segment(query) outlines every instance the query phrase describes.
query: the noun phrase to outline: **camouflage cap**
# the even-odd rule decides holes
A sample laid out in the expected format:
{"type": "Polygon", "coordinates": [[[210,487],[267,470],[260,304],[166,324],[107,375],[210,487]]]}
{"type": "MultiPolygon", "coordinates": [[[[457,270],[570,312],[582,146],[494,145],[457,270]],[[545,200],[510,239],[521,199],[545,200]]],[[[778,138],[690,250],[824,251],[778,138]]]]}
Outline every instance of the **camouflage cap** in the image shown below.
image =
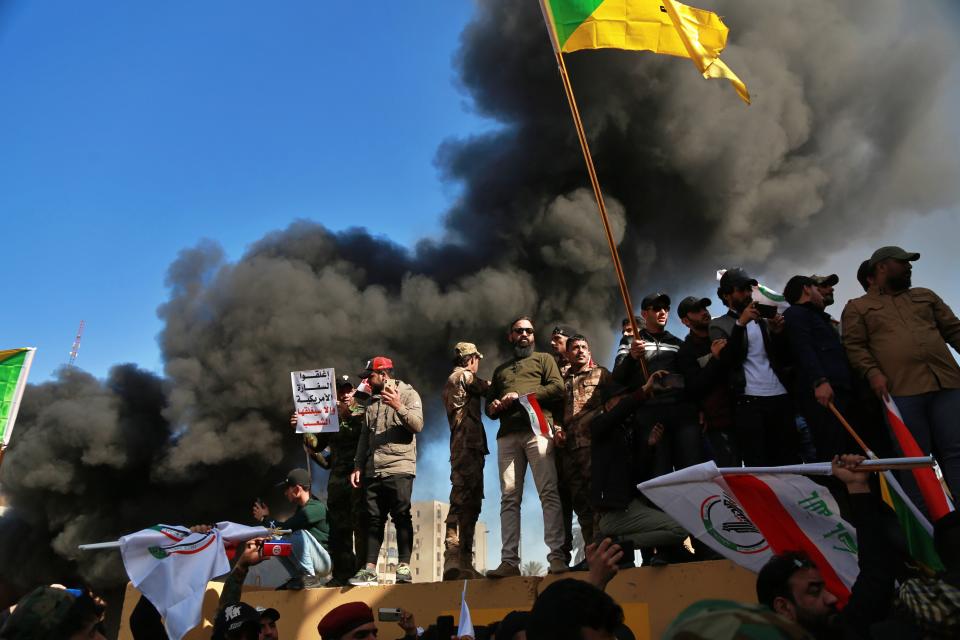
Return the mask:
{"type": "Polygon", "coordinates": [[[691,605],[681,612],[662,635],[663,640],[758,640],[812,640],[813,636],[797,624],[779,616],[767,607],[755,605],[749,605],[727,600],[702,600],[691,605]]]}
{"type": "Polygon", "coordinates": [[[43,586],[32,591],[21,599],[0,632],[0,638],[14,640],[59,640],[59,628],[77,599],[65,589],[43,586]]]}
{"type": "Polygon", "coordinates": [[[475,354],[482,359],[483,355],[478,350],[475,344],[467,342],[458,342],[455,346],[455,352],[457,357],[460,358],[475,354]]]}

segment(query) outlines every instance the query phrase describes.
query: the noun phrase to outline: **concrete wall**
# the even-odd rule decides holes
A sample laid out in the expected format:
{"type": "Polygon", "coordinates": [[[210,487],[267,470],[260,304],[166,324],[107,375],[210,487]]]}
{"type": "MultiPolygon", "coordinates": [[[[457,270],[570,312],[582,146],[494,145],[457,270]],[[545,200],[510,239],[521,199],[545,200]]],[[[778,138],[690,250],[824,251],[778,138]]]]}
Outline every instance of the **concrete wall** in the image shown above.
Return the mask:
{"type": "MultiPolygon", "coordinates": [[[[638,639],[658,638],[678,612],[695,601],[706,598],[723,598],[755,603],[755,575],[726,560],[655,568],[640,568],[623,571],[608,585],[607,592],[624,608],[626,620],[638,639]]],[[[361,600],[373,607],[401,607],[413,612],[419,625],[426,627],[440,615],[453,615],[458,619],[462,582],[434,583],[372,587],[317,589],[297,592],[244,589],[244,601],[256,606],[274,607],[282,614],[278,624],[281,640],[317,640],[316,626],[322,616],[333,607],[346,602],[361,600]]],[[[475,580],[468,583],[467,598],[474,624],[482,625],[499,620],[511,610],[531,608],[538,592],[560,577],[549,576],[544,578],[522,577],[500,580],[475,580]]],[[[187,640],[208,639],[221,584],[210,583],[204,601],[204,629],[198,628],[186,636],[187,640]]],[[[128,625],[129,616],[140,595],[132,586],[128,586],[124,604],[119,640],[132,640],[128,625]]],[[[402,635],[396,623],[380,623],[380,637],[387,639],[402,635]]],[[[585,578],[585,573],[571,573],[570,577],[585,578]]]]}

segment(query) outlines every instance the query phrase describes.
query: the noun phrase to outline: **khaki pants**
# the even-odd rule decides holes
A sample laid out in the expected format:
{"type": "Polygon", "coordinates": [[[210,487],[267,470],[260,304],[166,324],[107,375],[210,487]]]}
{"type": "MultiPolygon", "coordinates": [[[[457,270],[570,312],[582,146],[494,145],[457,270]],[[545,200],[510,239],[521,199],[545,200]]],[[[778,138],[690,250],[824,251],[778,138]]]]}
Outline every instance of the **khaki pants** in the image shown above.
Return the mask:
{"type": "Polygon", "coordinates": [[[521,504],[525,474],[529,462],[543,510],[544,540],[549,550],[548,559],[563,561],[564,532],[562,512],[557,483],[557,475],[552,440],[537,435],[530,431],[508,434],[497,439],[501,494],[501,517],[502,561],[515,566],[520,564],[519,548],[521,525],[521,504]]]}

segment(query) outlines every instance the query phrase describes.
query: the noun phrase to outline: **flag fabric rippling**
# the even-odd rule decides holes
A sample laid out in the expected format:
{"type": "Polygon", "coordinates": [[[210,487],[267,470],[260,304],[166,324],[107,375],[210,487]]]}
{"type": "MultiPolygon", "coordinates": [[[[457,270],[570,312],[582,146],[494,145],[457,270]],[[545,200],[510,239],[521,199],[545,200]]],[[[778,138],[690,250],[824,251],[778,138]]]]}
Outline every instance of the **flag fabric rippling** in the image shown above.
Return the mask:
{"type": "Polygon", "coordinates": [[[752,473],[747,469],[718,469],[711,461],[650,480],[638,486],[641,491],[694,536],[719,553],[756,573],[773,555],[790,551],[803,551],[815,562],[831,592],[844,604],[849,597],[851,588],[859,572],[855,529],[840,517],[838,506],[828,491],[805,476],[794,473],[778,473],[776,468],[767,468],[766,472],[752,473]]]}

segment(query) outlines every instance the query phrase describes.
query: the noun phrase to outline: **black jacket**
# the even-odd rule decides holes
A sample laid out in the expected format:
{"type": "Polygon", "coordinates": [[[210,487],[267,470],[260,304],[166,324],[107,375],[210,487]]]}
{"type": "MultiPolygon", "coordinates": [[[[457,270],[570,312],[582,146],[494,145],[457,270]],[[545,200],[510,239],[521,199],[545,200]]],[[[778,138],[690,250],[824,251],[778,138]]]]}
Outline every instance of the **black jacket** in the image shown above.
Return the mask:
{"type": "MultiPolygon", "coordinates": [[[[678,363],[678,354],[682,341],[668,331],[664,331],[658,334],[653,334],[645,329],[641,329],[638,338],[646,342],[645,358],[648,372],[652,373],[658,370],[665,370],[670,373],[677,374],[682,373],[678,363]]],[[[619,359],[612,373],[614,381],[628,388],[636,388],[644,383],[642,368],[639,363],[629,355],[619,359]]],[[[684,399],[684,389],[664,389],[657,391],[654,397],[650,400],[648,404],[662,404],[675,403],[684,399]]]]}
{"type": "Polygon", "coordinates": [[[847,605],[837,617],[836,638],[871,638],[870,627],[890,615],[893,604],[896,563],[884,536],[881,532],[883,528],[880,524],[880,500],[875,494],[852,494],[848,497],[851,508],[850,524],[856,528],[860,572],[851,589],[851,595],[847,605]]]}
{"type": "Polygon", "coordinates": [[[728,373],[726,367],[716,358],[712,357],[711,350],[712,340],[708,337],[699,337],[690,332],[685,339],[678,353],[678,364],[684,377],[686,395],[689,400],[695,403],[703,415],[705,426],[711,429],[725,429],[733,426],[733,398],[727,383],[728,373]]]}
{"type": "MultiPolygon", "coordinates": [[[[738,325],[739,314],[731,309],[727,314],[713,319],[710,326],[710,340],[726,338],[728,342],[721,354],[721,361],[727,368],[729,386],[734,393],[740,395],[744,393],[746,382],[743,366],[748,350],[746,327],[738,325]]],[[[771,367],[785,389],[791,389],[792,377],[789,366],[789,348],[784,332],[774,336],[768,329],[766,320],[761,319],[757,322],[761,330],[766,351],[771,367]]]]}
{"type": "Polygon", "coordinates": [[[814,382],[826,378],[833,388],[852,390],[852,377],[849,362],[839,337],[832,326],[830,316],[812,304],[793,305],[784,312],[786,334],[798,380],[799,388],[807,395],[812,393],[814,382]]]}
{"type": "Polygon", "coordinates": [[[636,488],[637,484],[649,475],[645,472],[652,459],[652,451],[642,435],[644,431],[637,429],[632,415],[646,400],[644,392],[639,389],[628,395],[612,408],[597,415],[590,423],[591,439],[591,503],[599,510],[623,510],[640,493],[636,488]]]}

